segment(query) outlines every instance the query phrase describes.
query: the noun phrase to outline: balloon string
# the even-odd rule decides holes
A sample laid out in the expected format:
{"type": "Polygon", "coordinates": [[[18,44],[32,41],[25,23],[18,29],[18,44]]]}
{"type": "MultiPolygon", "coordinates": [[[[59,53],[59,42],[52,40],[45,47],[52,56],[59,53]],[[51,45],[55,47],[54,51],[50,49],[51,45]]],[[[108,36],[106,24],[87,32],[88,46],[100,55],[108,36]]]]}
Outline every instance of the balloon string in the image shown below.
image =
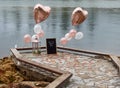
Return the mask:
{"type": "MultiPolygon", "coordinates": [[[[62,51],[62,57],[64,60],[64,51],[62,51]]],[[[64,44],[62,47],[64,48],[64,44]]]]}
{"type": "Polygon", "coordinates": [[[41,53],[41,42],[39,42],[40,44],[40,55],[41,53]]]}

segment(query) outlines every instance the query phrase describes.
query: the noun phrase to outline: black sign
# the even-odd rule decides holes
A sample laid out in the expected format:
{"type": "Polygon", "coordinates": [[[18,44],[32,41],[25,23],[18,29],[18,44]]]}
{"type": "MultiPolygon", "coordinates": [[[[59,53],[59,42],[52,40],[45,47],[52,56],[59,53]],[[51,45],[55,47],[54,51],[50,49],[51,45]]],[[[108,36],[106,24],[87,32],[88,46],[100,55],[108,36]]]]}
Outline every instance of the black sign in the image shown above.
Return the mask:
{"type": "Polygon", "coordinates": [[[50,39],[46,39],[47,47],[47,54],[56,54],[57,53],[56,46],[56,38],[48,38],[50,39]]]}

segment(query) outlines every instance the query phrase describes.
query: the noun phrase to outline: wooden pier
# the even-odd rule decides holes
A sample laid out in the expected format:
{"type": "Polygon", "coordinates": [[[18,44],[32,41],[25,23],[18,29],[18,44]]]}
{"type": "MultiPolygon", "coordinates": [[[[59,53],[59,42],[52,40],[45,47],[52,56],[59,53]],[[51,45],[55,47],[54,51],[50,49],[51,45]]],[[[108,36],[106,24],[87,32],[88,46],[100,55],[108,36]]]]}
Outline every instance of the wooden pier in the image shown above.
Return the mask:
{"type": "MultiPolygon", "coordinates": [[[[18,48],[14,49],[11,49],[11,51],[14,57],[15,57],[14,60],[17,65],[18,60],[20,63],[25,63],[29,65],[31,68],[32,66],[38,68],[39,70],[39,68],[55,74],[57,74],[57,78],[47,86],[44,88],[61,88],[61,87],[66,85],[66,82],[67,84],[69,80],[72,76],[72,73],[60,70],[49,66],[38,63],[31,61],[30,62],[27,58],[29,57],[26,57],[20,53],[22,52],[26,52],[32,50],[32,48],[18,48]]],[[[120,75],[120,61],[119,56],[111,55],[104,53],[91,51],[85,50],[80,50],[64,47],[57,47],[57,51],[67,52],[78,54],[87,54],[92,55],[105,56],[109,58],[111,60],[112,64],[113,64],[117,67],[119,75],[120,75]]],[[[42,51],[46,52],[46,47],[40,47],[41,51],[42,51]]]]}

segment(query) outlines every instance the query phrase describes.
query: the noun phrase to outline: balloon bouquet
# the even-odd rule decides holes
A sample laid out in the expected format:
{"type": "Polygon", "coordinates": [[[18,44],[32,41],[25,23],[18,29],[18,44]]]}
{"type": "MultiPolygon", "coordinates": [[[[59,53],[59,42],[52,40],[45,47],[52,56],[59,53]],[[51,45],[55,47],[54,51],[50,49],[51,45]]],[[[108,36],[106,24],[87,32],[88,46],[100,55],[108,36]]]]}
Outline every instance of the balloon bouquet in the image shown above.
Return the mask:
{"type": "Polygon", "coordinates": [[[50,14],[51,8],[47,6],[44,6],[40,4],[38,4],[34,6],[34,11],[33,9],[35,23],[36,23],[34,27],[34,33],[35,33],[32,37],[28,34],[27,33],[24,37],[24,41],[25,43],[29,43],[32,42],[33,53],[38,54],[42,53],[39,51],[39,39],[43,37],[44,36],[44,32],[41,27],[40,23],[48,18],[49,14],[50,14]]]}
{"type": "MultiPolygon", "coordinates": [[[[75,26],[79,25],[80,24],[87,18],[88,12],[87,11],[82,9],[83,8],[77,7],[77,9],[76,7],[72,13],[71,19],[72,21],[72,25],[75,26]]],[[[79,40],[83,38],[83,33],[82,32],[78,32],[74,29],[72,29],[67,33],[66,33],[64,37],[60,39],[60,44],[64,47],[67,43],[69,41],[73,38],[76,38],[74,39],[79,40]]]]}

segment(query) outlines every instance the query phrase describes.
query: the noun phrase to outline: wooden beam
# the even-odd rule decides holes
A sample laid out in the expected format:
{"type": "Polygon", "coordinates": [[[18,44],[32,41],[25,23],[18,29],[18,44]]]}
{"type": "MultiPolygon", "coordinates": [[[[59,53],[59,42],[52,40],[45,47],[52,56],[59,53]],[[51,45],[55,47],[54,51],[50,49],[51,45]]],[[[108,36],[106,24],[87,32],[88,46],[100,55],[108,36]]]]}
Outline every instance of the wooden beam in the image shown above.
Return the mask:
{"type": "Polygon", "coordinates": [[[29,60],[25,57],[20,54],[17,49],[11,49],[11,51],[18,61],[24,62],[24,63],[32,65],[46,70],[52,72],[59,74],[60,76],[51,83],[46,87],[44,88],[61,88],[62,87],[68,82],[72,75],[73,74],[65,71],[62,71],[55,68],[53,68],[49,66],[44,65],[39,63],[34,62],[29,60]]]}
{"type": "Polygon", "coordinates": [[[48,71],[61,75],[64,73],[65,73],[65,72],[52,67],[48,66],[49,65],[45,65],[35,62],[31,61],[24,57],[25,58],[22,58],[18,59],[18,60],[28,64],[32,65],[36,67],[41,68],[48,71]]]}
{"type": "Polygon", "coordinates": [[[85,50],[80,49],[82,50],[80,50],[71,48],[63,47],[59,46],[58,48],[57,46],[58,49],[67,50],[75,52],[83,53],[90,54],[101,55],[105,56],[109,56],[109,54],[100,52],[93,51],[85,50]]]}
{"type": "Polygon", "coordinates": [[[115,65],[117,66],[119,74],[120,76],[120,60],[117,56],[111,55],[110,56],[115,65]]]}
{"type": "MultiPolygon", "coordinates": [[[[20,48],[16,48],[16,50],[32,50],[32,47],[18,47],[20,48]]],[[[44,46],[40,47],[38,48],[40,49],[46,49],[46,47],[44,46]]]]}
{"type": "Polygon", "coordinates": [[[69,73],[65,73],[67,74],[64,74],[59,77],[54,81],[51,83],[46,87],[44,88],[60,88],[64,87],[64,85],[68,82],[69,78],[73,75],[69,73]]]}
{"type": "MultiPolygon", "coordinates": [[[[109,56],[109,54],[108,53],[104,53],[95,51],[86,50],[78,49],[80,50],[76,49],[67,47],[57,46],[58,49],[67,50],[75,52],[85,53],[89,54],[93,54],[100,55],[109,56]]],[[[22,51],[23,50],[32,50],[32,47],[18,47],[20,48],[16,48],[16,50],[22,51]]],[[[42,49],[46,49],[46,47],[44,46],[38,48],[42,49]]],[[[119,57],[119,56],[118,55],[118,57],[119,57]]]]}
{"type": "Polygon", "coordinates": [[[62,74],[67,72],[63,71],[62,71],[52,67],[45,65],[35,62],[28,60],[27,57],[23,57],[16,49],[11,49],[12,54],[13,53],[17,60],[25,63],[30,64],[37,67],[44,69],[48,71],[53,72],[57,74],[62,75],[62,74]]]}
{"type": "Polygon", "coordinates": [[[17,59],[22,57],[22,55],[14,48],[15,49],[10,49],[12,53],[17,59]]]}

